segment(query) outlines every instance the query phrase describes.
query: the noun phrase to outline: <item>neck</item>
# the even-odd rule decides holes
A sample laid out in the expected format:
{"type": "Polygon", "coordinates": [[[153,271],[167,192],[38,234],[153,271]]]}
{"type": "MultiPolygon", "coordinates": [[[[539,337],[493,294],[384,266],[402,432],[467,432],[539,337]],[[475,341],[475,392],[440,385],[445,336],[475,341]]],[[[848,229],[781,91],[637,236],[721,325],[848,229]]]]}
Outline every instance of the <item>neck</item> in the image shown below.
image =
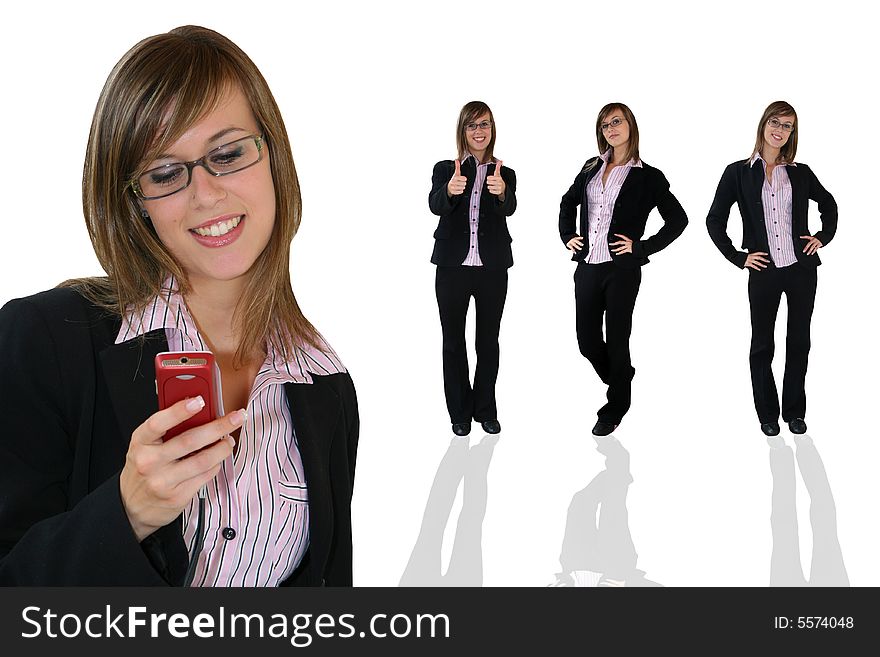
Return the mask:
{"type": "Polygon", "coordinates": [[[781,149],[765,144],[761,151],[761,156],[767,164],[772,166],[779,163],[781,149]]]}
{"type": "Polygon", "coordinates": [[[486,149],[479,151],[471,151],[471,153],[475,158],[479,164],[484,164],[486,161],[486,149]]]}
{"type": "Polygon", "coordinates": [[[615,165],[619,165],[624,163],[624,159],[626,156],[626,144],[614,147],[613,152],[611,158],[611,163],[615,165]]]}
{"type": "Polygon", "coordinates": [[[234,312],[247,281],[244,276],[230,281],[204,280],[191,280],[191,290],[186,296],[186,304],[201,334],[216,356],[231,356],[236,352],[240,343],[241,336],[236,333],[233,321],[234,312]]]}

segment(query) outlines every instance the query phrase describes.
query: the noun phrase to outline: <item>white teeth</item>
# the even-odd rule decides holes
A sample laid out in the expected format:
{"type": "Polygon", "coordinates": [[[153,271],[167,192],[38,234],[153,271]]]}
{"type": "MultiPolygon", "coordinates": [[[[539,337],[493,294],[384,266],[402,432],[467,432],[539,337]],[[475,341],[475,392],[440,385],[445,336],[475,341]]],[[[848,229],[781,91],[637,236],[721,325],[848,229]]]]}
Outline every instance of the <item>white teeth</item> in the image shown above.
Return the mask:
{"type": "Polygon", "coordinates": [[[202,236],[212,236],[216,237],[224,235],[235,228],[241,222],[241,216],[229,220],[216,223],[206,227],[193,229],[194,232],[202,236]]]}

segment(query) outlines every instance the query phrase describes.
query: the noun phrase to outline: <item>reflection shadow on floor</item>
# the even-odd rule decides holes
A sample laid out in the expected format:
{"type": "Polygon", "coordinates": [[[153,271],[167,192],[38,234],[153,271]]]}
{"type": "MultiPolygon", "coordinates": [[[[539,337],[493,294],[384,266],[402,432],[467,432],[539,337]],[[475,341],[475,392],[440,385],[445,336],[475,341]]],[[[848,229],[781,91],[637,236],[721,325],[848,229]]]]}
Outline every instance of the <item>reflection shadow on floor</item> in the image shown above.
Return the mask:
{"type": "Polygon", "coordinates": [[[813,537],[812,557],[809,581],[804,575],[801,563],[796,502],[795,457],[790,446],[786,445],[780,435],[768,439],[770,466],[773,484],[772,493],[771,527],[773,542],[771,561],[770,585],[795,587],[850,586],[838,538],[836,507],[824,465],[814,442],[808,435],[794,437],[798,467],[810,498],[810,521],[813,537]]]}
{"type": "Polygon", "coordinates": [[[636,568],[638,558],[630,531],[626,500],[629,486],[633,481],[630,471],[630,454],[614,436],[596,438],[597,450],[606,457],[605,468],[593,477],[586,487],[574,495],[569,506],[560,560],[562,570],[550,587],[654,587],[662,585],[645,578],[645,572],[636,568]]]}
{"type": "Polygon", "coordinates": [[[460,586],[480,587],[483,582],[482,531],[488,495],[487,473],[499,436],[486,434],[479,443],[469,447],[469,437],[457,437],[452,440],[440,463],[427,501],[419,535],[399,584],[402,587],[425,586],[447,587],[460,586]],[[441,554],[442,540],[452,509],[457,489],[463,479],[462,507],[458,519],[450,561],[446,573],[442,573],[441,554]]]}

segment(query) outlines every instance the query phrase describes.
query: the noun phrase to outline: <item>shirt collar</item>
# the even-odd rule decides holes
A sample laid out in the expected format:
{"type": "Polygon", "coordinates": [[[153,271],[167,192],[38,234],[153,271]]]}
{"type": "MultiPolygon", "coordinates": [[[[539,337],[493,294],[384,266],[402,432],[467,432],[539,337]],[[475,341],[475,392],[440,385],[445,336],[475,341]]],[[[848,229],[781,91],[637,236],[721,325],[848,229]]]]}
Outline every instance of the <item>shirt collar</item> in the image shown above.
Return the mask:
{"type": "MultiPolygon", "coordinates": [[[[124,317],[115,344],[132,340],[149,332],[161,329],[179,331],[183,350],[211,351],[202,338],[173,277],[169,276],[162,285],[159,293],[139,314],[129,307],[124,317]]],[[[298,341],[290,354],[280,353],[269,344],[266,358],[257,377],[271,377],[273,382],[312,383],[312,375],[323,375],[346,372],[345,368],[332,348],[318,334],[319,349],[298,341]]]]}
{"type": "MultiPolygon", "coordinates": [[[[628,167],[643,168],[642,160],[633,158],[628,161],[624,166],[628,167]]],[[[607,164],[611,157],[613,153],[613,149],[609,148],[604,152],[599,155],[600,159],[606,164],[607,164]]]]}
{"type": "MultiPolygon", "coordinates": [[[[756,163],[759,159],[766,168],[766,163],[760,153],[756,151],[751,158],[749,162],[751,168],[756,163]]],[[[782,165],[796,167],[796,163],[792,162],[783,162],[782,165]]]]}
{"type": "Polygon", "coordinates": [[[498,161],[494,158],[488,162],[481,164],[473,154],[467,153],[460,163],[465,163],[468,159],[473,159],[476,166],[487,166],[498,161]]]}

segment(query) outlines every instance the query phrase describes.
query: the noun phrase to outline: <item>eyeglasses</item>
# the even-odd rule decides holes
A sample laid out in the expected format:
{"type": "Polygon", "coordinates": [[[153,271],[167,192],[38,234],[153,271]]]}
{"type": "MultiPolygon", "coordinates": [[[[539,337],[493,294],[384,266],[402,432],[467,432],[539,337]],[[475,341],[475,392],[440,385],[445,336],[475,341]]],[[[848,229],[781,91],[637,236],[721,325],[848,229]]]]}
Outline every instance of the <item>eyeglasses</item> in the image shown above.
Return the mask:
{"type": "Polygon", "coordinates": [[[263,157],[263,136],[250,135],[220,146],[210,151],[202,157],[194,161],[173,163],[151,169],[141,174],[130,184],[136,196],[142,200],[153,200],[169,196],[189,186],[191,182],[193,169],[197,166],[201,166],[213,176],[223,176],[241,171],[260,162],[263,157]]]}
{"type": "Polygon", "coordinates": [[[617,128],[626,120],[619,117],[616,117],[609,122],[600,124],[601,130],[604,134],[609,128],[617,128]]]}
{"type": "Polygon", "coordinates": [[[782,123],[776,118],[770,118],[767,123],[774,129],[781,129],[786,132],[791,132],[795,126],[790,122],[782,123]]]}
{"type": "Polygon", "coordinates": [[[492,121],[486,120],[479,123],[468,123],[465,127],[468,132],[473,132],[478,129],[487,130],[492,126],[492,121]]]}

